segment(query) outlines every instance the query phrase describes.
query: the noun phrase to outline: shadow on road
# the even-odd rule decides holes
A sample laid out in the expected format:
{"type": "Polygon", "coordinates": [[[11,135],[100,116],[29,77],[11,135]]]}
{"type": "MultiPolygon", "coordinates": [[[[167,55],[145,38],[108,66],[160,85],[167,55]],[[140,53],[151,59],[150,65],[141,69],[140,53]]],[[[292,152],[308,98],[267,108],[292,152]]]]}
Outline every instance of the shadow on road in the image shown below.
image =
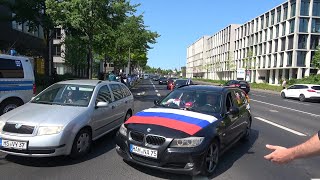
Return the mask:
{"type": "Polygon", "coordinates": [[[50,157],[42,158],[20,157],[19,156],[7,155],[5,158],[7,161],[26,166],[39,167],[51,167],[64,166],[76,164],[90,160],[100,156],[115,148],[115,143],[114,138],[117,131],[118,130],[114,130],[98,140],[93,142],[93,144],[91,152],[87,155],[81,158],[77,159],[72,159],[66,156],[50,157]]]}

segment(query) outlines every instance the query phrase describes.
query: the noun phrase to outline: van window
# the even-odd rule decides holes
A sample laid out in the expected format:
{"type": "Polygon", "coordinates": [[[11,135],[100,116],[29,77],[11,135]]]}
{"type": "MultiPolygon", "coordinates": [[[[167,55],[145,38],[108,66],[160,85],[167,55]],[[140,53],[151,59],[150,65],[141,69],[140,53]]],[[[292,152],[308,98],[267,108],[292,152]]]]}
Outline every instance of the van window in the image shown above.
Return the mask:
{"type": "Polygon", "coordinates": [[[16,60],[6,59],[0,58],[0,65],[1,63],[0,70],[0,78],[24,78],[24,75],[23,68],[22,64],[20,60],[16,60]]]}

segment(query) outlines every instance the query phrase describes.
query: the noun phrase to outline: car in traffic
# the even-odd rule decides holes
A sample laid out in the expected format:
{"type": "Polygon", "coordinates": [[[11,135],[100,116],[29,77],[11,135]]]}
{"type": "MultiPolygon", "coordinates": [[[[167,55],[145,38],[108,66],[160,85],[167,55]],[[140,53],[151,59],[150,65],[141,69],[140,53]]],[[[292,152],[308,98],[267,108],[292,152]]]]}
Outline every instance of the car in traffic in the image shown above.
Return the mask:
{"type": "Polygon", "coordinates": [[[80,157],[89,152],[93,141],[101,137],[107,133],[119,127],[127,119],[133,114],[133,96],[129,89],[122,83],[96,80],[72,80],[55,83],[40,93],[29,102],[1,116],[0,117],[0,151],[9,154],[20,156],[43,157],[69,155],[74,158],[80,157]]]}
{"type": "Polygon", "coordinates": [[[280,94],[282,98],[294,98],[298,99],[303,102],[303,101],[310,100],[320,100],[320,85],[314,84],[294,84],[285,89],[282,90],[280,94]]]}
{"type": "Polygon", "coordinates": [[[159,81],[159,77],[160,76],[156,75],[152,77],[152,80],[155,81],[159,81]]]}
{"type": "Polygon", "coordinates": [[[167,84],[167,78],[164,77],[160,77],[158,82],[159,84],[160,85],[167,84]]]}
{"type": "Polygon", "coordinates": [[[167,83],[167,89],[170,90],[173,86],[175,80],[179,78],[175,78],[171,77],[172,78],[168,78],[167,83]]]}
{"type": "Polygon", "coordinates": [[[247,94],[250,92],[250,85],[247,81],[239,80],[229,80],[231,81],[227,81],[224,85],[224,86],[237,87],[244,90],[247,94]]]}
{"type": "Polygon", "coordinates": [[[34,73],[31,61],[28,57],[16,56],[6,55],[0,54],[0,116],[3,114],[8,112],[18,107],[31,100],[31,99],[36,93],[36,87],[34,73]]]}
{"type": "Polygon", "coordinates": [[[173,84],[172,87],[172,89],[175,89],[185,85],[192,85],[193,83],[191,79],[176,79],[173,84]]]}
{"type": "Polygon", "coordinates": [[[252,119],[244,91],[237,88],[217,86],[192,85],[177,88],[161,100],[155,101],[155,106],[137,113],[121,125],[116,137],[116,151],[125,160],[151,168],[169,172],[180,173],[192,175],[201,174],[208,176],[213,174],[219,162],[219,156],[236,142],[240,140],[244,141],[248,140],[250,136],[252,119]]]}

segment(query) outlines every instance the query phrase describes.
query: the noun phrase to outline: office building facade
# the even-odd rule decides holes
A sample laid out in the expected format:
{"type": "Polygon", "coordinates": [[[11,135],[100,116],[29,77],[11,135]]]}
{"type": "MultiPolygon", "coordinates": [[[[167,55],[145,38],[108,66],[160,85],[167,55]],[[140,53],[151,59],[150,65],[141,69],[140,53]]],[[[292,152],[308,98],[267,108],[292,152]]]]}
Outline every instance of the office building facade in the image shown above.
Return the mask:
{"type": "MultiPolygon", "coordinates": [[[[320,0],[290,0],[251,20],[240,26],[235,28],[231,33],[234,38],[234,42],[229,42],[235,46],[229,50],[233,51],[231,61],[228,61],[235,67],[231,70],[235,73],[241,69],[246,72],[245,80],[252,82],[275,84],[279,84],[282,79],[302,78],[318,72],[312,65],[312,59],[314,55],[316,47],[320,45],[320,0]]],[[[224,72],[222,76],[208,78],[212,79],[235,79],[235,76],[226,75],[228,70],[229,69],[213,68],[212,71],[217,73],[224,72]]],[[[207,61],[203,61],[202,64],[208,64],[208,58],[207,61]]]]}

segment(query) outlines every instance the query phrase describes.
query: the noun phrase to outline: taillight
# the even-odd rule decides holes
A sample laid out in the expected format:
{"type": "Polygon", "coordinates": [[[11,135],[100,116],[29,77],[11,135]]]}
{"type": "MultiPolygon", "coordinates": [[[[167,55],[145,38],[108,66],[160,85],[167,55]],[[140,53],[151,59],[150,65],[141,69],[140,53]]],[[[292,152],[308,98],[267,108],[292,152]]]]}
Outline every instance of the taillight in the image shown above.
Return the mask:
{"type": "Polygon", "coordinates": [[[306,90],[309,92],[317,92],[314,90],[306,90]]]}
{"type": "Polygon", "coordinates": [[[236,87],[240,87],[240,84],[235,84],[236,87]]]}
{"type": "Polygon", "coordinates": [[[36,84],[33,84],[33,94],[36,94],[36,84]]]}

